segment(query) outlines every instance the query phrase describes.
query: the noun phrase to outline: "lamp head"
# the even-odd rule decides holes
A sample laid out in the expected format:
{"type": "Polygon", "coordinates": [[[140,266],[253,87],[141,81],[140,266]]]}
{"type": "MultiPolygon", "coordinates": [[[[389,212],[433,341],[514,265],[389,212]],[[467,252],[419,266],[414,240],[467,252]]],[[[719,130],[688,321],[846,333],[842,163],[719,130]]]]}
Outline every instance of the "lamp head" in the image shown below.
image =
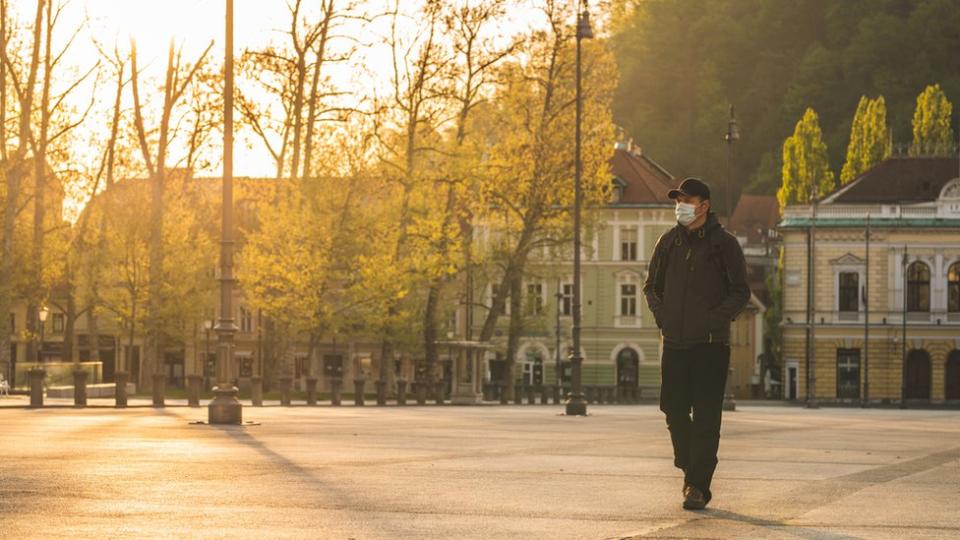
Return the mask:
{"type": "Polygon", "coordinates": [[[728,142],[733,142],[739,140],[740,137],[737,122],[735,116],[735,112],[734,107],[731,103],[729,110],[728,131],[724,138],[728,142]]]}
{"type": "Polygon", "coordinates": [[[213,320],[205,320],[203,324],[204,324],[204,328],[207,330],[211,330],[213,328],[214,324],[213,320]]]}
{"type": "Polygon", "coordinates": [[[40,322],[46,322],[47,319],[49,315],[49,308],[45,305],[40,308],[39,313],[38,312],[40,322]]]}
{"type": "Polygon", "coordinates": [[[576,32],[576,39],[592,39],[594,36],[589,19],[589,12],[587,8],[586,2],[584,2],[583,11],[578,14],[576,32]]]}

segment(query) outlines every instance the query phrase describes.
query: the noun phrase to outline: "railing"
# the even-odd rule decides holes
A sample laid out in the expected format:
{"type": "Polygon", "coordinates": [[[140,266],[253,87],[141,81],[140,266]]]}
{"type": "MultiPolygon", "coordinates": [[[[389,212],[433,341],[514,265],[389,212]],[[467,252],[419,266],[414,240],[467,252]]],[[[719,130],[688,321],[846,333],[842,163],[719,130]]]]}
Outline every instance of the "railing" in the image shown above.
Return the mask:
{"type": "MultiPolygon", "coordinates": [[[[907,312],[907,325],[960,325],[960,312],[949,312],[945,310],[934,310],[927,312],[907,312]]],[[[815,310],[814,320],[817,326],[826,325],[862,325],[864,321],[864,311],[831,311],[815,310]]],[[[869,315],[870,326],[897,326],[903,324],[903,311],[874,311],[870,310],[869,315]]],[[[782,320],[785,325],[806,325],[806,310],[789,310],[783,312],[782,320]]]]}
{"type": "MultiPolygon", "coordinates": [[[[865,219],[869,213],[871,219],[889,219],[934,218],[939,215],[939,208],[935,206],[872,205],[842,205],[822,204],[817,206],[816,213],[818,219],[844,218],[857,219],[865,219]]],[[[795,218],[812,218],[814,209],[809,205],[793,205],[786,208],[783,215],[784,219],[795,218]]]]}

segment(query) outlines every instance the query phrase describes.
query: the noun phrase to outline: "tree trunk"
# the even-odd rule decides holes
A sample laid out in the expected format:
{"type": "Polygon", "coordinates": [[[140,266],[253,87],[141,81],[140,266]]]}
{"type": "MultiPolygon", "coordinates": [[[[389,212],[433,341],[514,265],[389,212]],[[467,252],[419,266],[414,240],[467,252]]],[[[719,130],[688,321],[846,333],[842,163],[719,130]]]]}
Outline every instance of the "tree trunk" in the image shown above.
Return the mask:
{"type": "Polygon", "coordinates": [[[77,353],[75,345],[75,332],[77,315],[76,310],[76,304],[74,296],[74,292],[72,284],[68,284],[66,303],[63,344],[63,360],[66,362],[75,362],[79,361],[79,356],[77,353]]]}
{"type": "Polygon", "coordinates": [[[520,336],[523,329],[523,315],[522,310],[523,306],[522,287],[522,273],[518,272],[511,279],[509,283],[510,295],[510,303],[511,311],[509,317],[509,326],[506,356],[506,375],[508,398],[511,402],[514,398],[515,364],[515,360],[518,348],[520,336]]]}

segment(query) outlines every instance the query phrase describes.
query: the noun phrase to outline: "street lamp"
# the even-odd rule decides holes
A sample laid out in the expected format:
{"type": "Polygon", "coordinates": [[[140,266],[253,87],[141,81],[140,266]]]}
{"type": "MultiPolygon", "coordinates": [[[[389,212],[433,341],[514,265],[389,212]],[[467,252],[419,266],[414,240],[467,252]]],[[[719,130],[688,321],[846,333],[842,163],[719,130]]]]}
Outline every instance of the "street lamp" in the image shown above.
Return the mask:
{"type": "MultiPolygon", "coordinates": [[[[204,376],[206,376],[207,370],[207,366],[210,360],[209,355],[210,332],[214,326],[214,320],[210,319],[204,320],[205,338],[205,342],[203,364],[203,370],[204,376]]],[[[207,386],[205,390],[210,390],[207,386]]],[[[204,383],[205,385],[208,383],[204,383]]],[[[215,370],[214,375],[215,377],[215,370]]]]}
{"type": "Polygon", "coordinates": [[[44,345],[45,337],[44,339],[45,323],[49,316],[50,310],[45,304],[39,309],[38,316],[40,323],[40,342],[37,351],[37,359],[38,363],[42,363],[42,350],[44,345]]]}
{"type": "Polygon", "coordinates": [[[562,386],[562,381],[561,346],[561,303],[563,299],[562,284],[558,278],[557,283],[557,291],[555,295],[556,303],[555,350],[555,359],[556,383],[558,387],[562,386]]]}
{"type": "Polygon", "coordinates": [[[576,97],[575,140],[575,181],[574,226],[573,317],[572,331],[573,351],[571,355],[572,377],[571,394],[566,403],[566,415],[586,415],[586,403],[582,394],[581,377],[582,357],[580,351],[581,299],[580,289],[581,271],[580,257],[581,253],[581,225],[580,221],[582,192],[581,183],[582,170],[581,149],[582,93],[581,85],[582,73],[582,48],[581,43],[583,39],[591,39],[593,35],[589,20],[589,13],[584,0],[582,12],[578,10],[576,30],[576,97]]]}
{"type": "Polygon", "coordinates": [[[242,424],[242,406],[237,398],[238,390],[230,381],[229,373],[234,357],[234,335],[238,329],[233,319],[232,300],[234,282],[233,271],[233,103],[234,77],[233,38],[233,0],[226,0],[225,11],[224,127],[222,201],[222,232],[220,262],[220,318],[215,328],[218,336],[217,369],[217,385],[214,389],[215,396],[208,406],[208,424],[242,424]]]}
{"type": "Polygon", "coordinates": [[[731,206],[732,194],[731,190],[732,160],[733,143],[739,140],[740,136],[735,115],[734,105],[730,104],[729,109],[728,130],[723,139],[727,142],[728,153],[727,151],[727,174],[725,190],[725,214],[727,218],[727,224],[729,227],[731,216],[731,206]]]}

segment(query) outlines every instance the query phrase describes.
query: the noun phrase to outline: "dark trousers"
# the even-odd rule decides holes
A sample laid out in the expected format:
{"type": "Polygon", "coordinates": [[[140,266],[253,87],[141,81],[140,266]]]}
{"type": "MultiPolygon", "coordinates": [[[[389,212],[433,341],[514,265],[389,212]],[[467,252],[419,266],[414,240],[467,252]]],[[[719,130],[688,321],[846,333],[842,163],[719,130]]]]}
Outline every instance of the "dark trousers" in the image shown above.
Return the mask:
{"type": "Polygon", "coordinates": [[[730,349],[728,345],[717,343],[699,345],[688,349],[664,348],[661,366],[661,381],[660,408],[665,414],[673,445],[675,466],[685,471],[685,481],[699,488],[708,500],[711,498],[710,485],[716,467],[720,433],[723,397],[730,359],[730,349]]]}

